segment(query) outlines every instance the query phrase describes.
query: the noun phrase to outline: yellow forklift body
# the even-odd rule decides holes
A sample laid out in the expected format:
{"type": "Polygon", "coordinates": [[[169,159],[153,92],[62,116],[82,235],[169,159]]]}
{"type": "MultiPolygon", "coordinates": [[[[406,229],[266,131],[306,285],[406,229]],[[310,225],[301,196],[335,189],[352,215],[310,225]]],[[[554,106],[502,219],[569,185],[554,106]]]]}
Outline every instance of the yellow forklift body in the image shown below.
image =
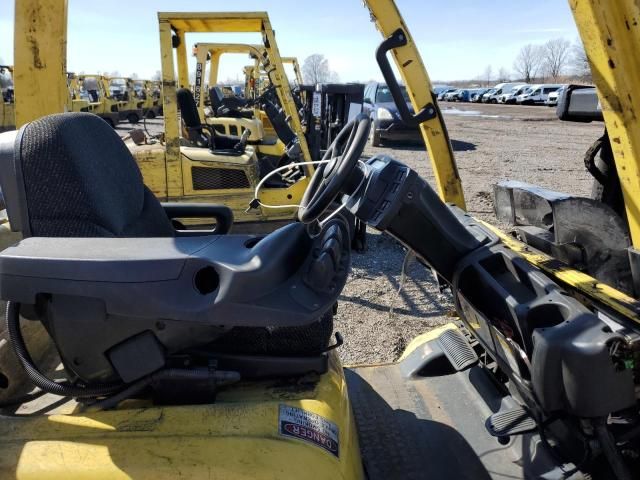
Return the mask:
{"type": "Polygon", "coordinates": [[[607,131],[611,141],[616,167],[622,190],[633,248],[640,249],[640,120],[636,114],[640,109],[640,99],[637,94],[637,86],[640,81],[640,56],[628,54],[637,51],[640,34],[636,26],[636,20],[640,15],[640,7],[636,2],[629,0],[610,2],[602,2],[595,0],[570,0],[570,5],[588,58],[600,101],[607,131]],[[613,41],[611,32],[615,32],[615,41],[613,41]]]}
{"type": "Polygon", "coordinates": [[[38,2],[16,1],[14,33],[14,53],[15,111],[16,127],[20,128],[24,124],[48,114],[63,112],[66,110],[68,95],[66,77],[67,0],[43,0],[38,2]],[[47,86],[45,95],[42,94],[42,87],[47,86]]]}
{"type": "MultiPolygon", "coordinates": [[[[160,200],[166,201],[179,199],[183,201],[198,202],[223,203],[234,211],[234,222],[243,223],[282,221],[290,221],[296,213],[296,208],[286,208],[270,210],[261,208],[247,211],[248,202],[253,196],[254,189],[259,180],[254,148],[249,146],[244,154],[239,156],[218,156],[214,158],[208,150],[194,147],[179,146],[181,163],[165,165],[165,147],[160,144],[139,146],[127,141],[128,147],[136,159],[144,178],[145,183],[160,200]],[[193,168],[219,169],[220,171],[241,170],[246,177],[249,187],[239,188],[194,189],[193,168]],[[167,192],[180,192],[174,196],[167,196],[167,192]]],[[[301,198],[308,184],[306,177],[286,188],[263,188],[259,196],[264,203],[275,205],[290,204],[293,200],[301,198]]]]}
{"type": "Polygon", "coordinates": [[[153,407],[133,401],[118,410],[89,413],[73,412],[76,408],[71,402],[50,414],[31,417],[4,417],[0,425],[3,453],[0,457],[0,477],[24,480],[101,479],[159,479],[194,478],[272,479],[289,478],[324,479],[359,479],[364,478],[355,425],[347,393],[347,385],[336,353],[330,355],[329,371],[322,376],[305,378],[296,383],[283,385],[281,381],[266,381],[240,385],[219,391],[215,404],[166,407],[153,407]],[[318,443],[283,435],[281,427],[282,411],[289,407],[296,411],[320,417],[338,427],[337,448],[322,448],[318,443]]]}

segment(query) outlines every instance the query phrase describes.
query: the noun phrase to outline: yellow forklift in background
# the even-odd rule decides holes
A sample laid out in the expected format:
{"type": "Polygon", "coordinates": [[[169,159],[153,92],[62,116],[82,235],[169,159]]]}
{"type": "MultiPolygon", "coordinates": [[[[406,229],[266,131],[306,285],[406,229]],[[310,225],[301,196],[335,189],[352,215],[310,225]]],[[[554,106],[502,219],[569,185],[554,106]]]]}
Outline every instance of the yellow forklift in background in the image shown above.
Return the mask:
{"type": "Polygon", "coordinates": [[[118,102],[118,111],[120,120],[124,120],[134,124],[138,123],[144,116],[143,112],[144,100],[140,98],[134,86],[133,80],[128,77],[106,77],[108,88],[109,96],[118,102]]]}
{"type": "Polygon", "coordinates": [[[0,131],[9,130],[15,128],[15,100],[13,78],[13,67],[6,65],[0,65],[0,131]]]}
{"type": "Polygon", "coordinates": [[[133,80],[133,86],[137,96],[142,101],[143,117],[152,119],[162,114],[162,98],[160,85],[158,81],[146,80],[133,80]]]}
{"type": "Polygon", "coordinates": [[[301,71],[300,66],[296,57],[282,57],[282,61],[284,64],[288,64],[292,65],[296,82],[298,86],[303,85],[303,80],[301,71]]]}
{"type": "Polygon", "coordinates": [[[290,142],[292,133],[301,136],[305,134],[304,130],[280,133],[284,141],[279,136],[263,107],[270,109],[271,117],[284,126],[285,116],[276,112],[273,95],[266,99],[265,92],[252,98],[238,98],[234,96],[225,96],[218,84],[218,75],[220,60],[224,54],[247,54],[255,60],[259,72],[266,59],[266,49],[260,45],[217,43],[196,43],[192,49],[196,58],[196,69],[195,98],[200,114],[207,124],[213,125],[222,134],[240,136],[245,130],[249,130],[249,140],[257,147],[257,152],[274,157],[280,157],[286,153],[286,143],[290,142]],[[205,78],[208,78],[208,96],[203,91],[205,78]],[[206,107],[205,96],[210,102],[206,107]],[[210,66],[207,77],[207,62],[210,66]]]}
{"type": "MultiPolygon", "coordinates": [[[[165,130],[163,143],[135,145],[131,140],[128,145],[140,167],[146,184],[157,197],[167,201],[220,202],[231,207],[234,213],[236,229],[271,230],[294,219],[297,207],[314,169],[312,164],[296,165],[311,160],[303,130],[280,59],[274,35],[267,13],[158,13],[162,59],[163,90],[165,130]],[[185,35],[189,33],[229,33],[238,32],[254,32],[263,36],[263,64],[269,73],[277,100],[282,107],[282,113],[275,111],[274,122],[279,122],[281,144],[268,145],[247,135],[252,130],[241,131],[239,135],[227,135],[219,131],[204,118],[197,106],[204,106],[203,91],[204,81],[202,76],[208,50],[202,47],[197,68],[193,94],[188,87],[187,48],[185,35]],[[286,167],[270,177],[268,182],[260,183],[266,175],[281,167],[286,167]],[[174,61],[174,51],[177,59],[177,69],[174,61]]],[[[211,70],[217,75],[217,65],[211,70]]]]}
{"type": "MultiPolygon", "coordinates": [[[[233,216],[226,206],[162,204],[150,193],[123,142],[92,115],[77,113],[39,117],[56,107],[52,100],[17,115],[25,123],[19,131],[0,134],[0,180],[12,228],[27,238],[0,253],[0,298],[7,300],[7,343],[24,375],[40,390],[20,393],[3,365],[3,391],[15,396],[6,399],[0,422],[0,476],[22,478],[131,478],[490,479],[514,478],[631,480],[640,476],[640,347],[640,306],[636,293],[629,295],[465,213],[464,197],[446,127],[412,36],[392,0],[366,0],[366,6],[383,38],[374,55],[404,122],[420,126],[435,175],[435,190],[411,168],[385,154],[361,160],[371,124],[367,115],[358,115],[341,131],[316,170],[303,197],[297,221],[267,235],[229,234],[233,216]],[[337,354],[343,337],[332,339],[331,315],[346,282],[350,263],[348,228],[340,217],[322,218],[335,199],[369,226],[391,235],[435,271],[444,286],[450,288],[460,321],[416,337],[395,364],[342,367],[337,354]],[[43,324],[63,362],[65,380],[56,366],[46,371],[33,360],[22,333],[23,324],[43,324]],[[219,223],[217,231],[197,232],[176,229],[169,220],[178,216],[202,216],[205,211],[219,223]],[[394,60],[415,111],[408,109],[388,56],[394,60]]],[[[640,60],[632,19],[640,17],[640,7],[633,1],[576,0],[570,4],[592,68],[626,215],[630,259],[637,248],[640,125],[634,93],[640,60]]],[[[185,15],[182,22],[169,23],[177,14],[161,15],[161,35],[169,42],[172,34],[203,27],[203,16],[185,15]]],[[[24,38],[34,33],[17,29],[16,73],[33,65],[24,38]]],[[[571,94],[562,109],[571,119],[584,115],[584,100],[571,94]]],[[[45,19],[66,18],[66,2],[50,0],[45,19]]],[[[172,68],[163,71],[163,88],[176,89],[172,68]]],[[[247,14],[255,31],[262,31],[263,14],[247,14]]],[[[17,0],[16,16],[33,12],[27,0],[17,0]]],[[[172,91],[165,93],[165,109],[176,108],[172,91]]],[[[63,76],[54,69],[39,78],[63,76]]],[[[36,88],[37,76],[21,89],[36,88]]]]}
{"type": "Polygon", "coordinates": [[[69,94],[68,111],[75,112],[79,112],[98,113],[102,108],[102,103],[97,95],[90,94],[84,87],[84,81],[79,79],[76,74],[70,72],[67,76],[69,94]]]}
{"type": "Polygon", "coordinates": [[[68,111],[77,112],[90,112],[100,117],[114,129],[119,122],[120,118],[117,101],[109,98],[108,87],[108,82],[102,75],[85,74],[77,75],[70,72],[67,77],[69,92],[68,111]]]}

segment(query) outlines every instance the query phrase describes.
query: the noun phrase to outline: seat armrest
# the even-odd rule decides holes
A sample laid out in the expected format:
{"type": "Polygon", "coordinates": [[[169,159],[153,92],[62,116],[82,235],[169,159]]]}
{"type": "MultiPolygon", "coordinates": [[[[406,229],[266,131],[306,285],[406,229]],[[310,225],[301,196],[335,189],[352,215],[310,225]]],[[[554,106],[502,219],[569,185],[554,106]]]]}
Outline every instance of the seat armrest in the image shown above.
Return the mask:
{"type": "MultiPolygon", "coordinates": [[[[212,233],[222,235],[229,233],[233,222],[233,212],[229,207],[222,205],[198,203],[165,202],[161,204],[168,218],[171,220],[178,218],[213,218],[217,221],[213,231],[207,231],[206,234],[212,233]]],[[[177,231],[178,236],[188,236],[194,234],[202,234],[202,232],[177,231]]]]}

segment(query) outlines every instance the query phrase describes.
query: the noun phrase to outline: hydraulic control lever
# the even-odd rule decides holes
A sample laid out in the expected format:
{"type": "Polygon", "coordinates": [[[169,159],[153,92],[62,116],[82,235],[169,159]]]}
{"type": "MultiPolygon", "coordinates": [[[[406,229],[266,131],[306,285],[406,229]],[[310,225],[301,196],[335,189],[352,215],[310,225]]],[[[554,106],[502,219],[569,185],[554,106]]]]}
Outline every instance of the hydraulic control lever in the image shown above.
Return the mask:
{"type": "Polygon", "coordinates": [[[467,230],[451,210],[438,196],[428,183],[409,167],[389,157],[380,155],[370,159],[361,170],[355,169],[353,175],[356,179],[348,183],[352,185],[360,184],[364,185],[347,198],[347,206],[352,213],[372,227],[390,234],[415,252],[438,272],[446,281],[451,281],[456,265],[464,256],[481,246],[481,242],[467,230]],[[366,178],[362,182],[362,174],[366,178]]]}

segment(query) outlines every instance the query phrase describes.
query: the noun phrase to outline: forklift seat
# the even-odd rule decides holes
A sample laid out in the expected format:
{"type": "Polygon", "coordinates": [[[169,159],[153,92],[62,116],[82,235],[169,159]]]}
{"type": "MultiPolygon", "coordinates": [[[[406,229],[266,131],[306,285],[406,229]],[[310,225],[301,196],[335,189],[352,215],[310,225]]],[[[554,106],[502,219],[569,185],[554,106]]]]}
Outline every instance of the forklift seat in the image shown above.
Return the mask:
{"type": "Polygon", "coordinates": [[[0,181],[12,230],[21,231],[24,237],[170,237],[181,235],[173,228],[171,220],[173,211],[184,217],[199,215],[216,218],[216,222],[221,228],[214,233],[228,233],[233,218],[231,210],[224,206],[217,205],[167,204],[163,206],[146,186],[136,162],[124,143],[110,126],[99,117],[88,113],[67,113],[47,116],[26,125],[13,135],[15,144],[10,146],[11,153],[0,157],[0,181]],[[196,207],[198,212],[188,212],[196,207]]]}
{"type": "Polygon", "coordinates": [[[189,140],[198,146],[207,146],[215,153],[231,155],[240,155],[244,153],[246,145],[241,143],[241,137],[221,134],[214,129],[211,125],[203,124],[200,117],[193,94],[189,89],[182,88],[177,91],[177,101],[181,116],[187,131],[189,140]],[[206,129],[209,135],[205,134],[206,129]]]}
{"type": "Polygon", "coordinates": [[[174,230],[160,203],[145,185],[135,160],[115,131],[99,117],[88,113],[67,113],[47,116],[26,125],[19,131],[12,165],[1,165],[0,177],[12,228],[21,230],[24,236],[51,237],[174,237],[174,230]]]}
{"type": "MultiPolygon", "coordinates": [[[[16,132],[8,132],[0,135],[0,183],[12,231],[22,231],[24,237],[136,237],[140,238],[206,235],[210,232],[177,232],[171,224],[172,210],[177,218],[214,216],[218,225],[227,225],[213,233],[227,233],[232,222],[232,212],[227,206],[182,203],[162,205],[145,185],[137,164],[122,140],[109,125],[99,117],[88,113],[66,113],[50,115],[29,123],[16,132]]],[[[215,350],[234,353],[278,355],[315,354],[327,348],[333,327],[333,316],[331,308],[315,321],[305,326],[271,327],[234,327],[211,344],[215,350]]]]}
{"type": "Polygon", "coordinates": [[[213,87],[209,89],[209,93],[212,109],[216,117],[245,118],[253,118],[253,112],[249,111],[244,112],[239,109],[246,107],[249,101],[235,96],[229,97],[224,96],[221,89],[218,87],[213,87]]]}

